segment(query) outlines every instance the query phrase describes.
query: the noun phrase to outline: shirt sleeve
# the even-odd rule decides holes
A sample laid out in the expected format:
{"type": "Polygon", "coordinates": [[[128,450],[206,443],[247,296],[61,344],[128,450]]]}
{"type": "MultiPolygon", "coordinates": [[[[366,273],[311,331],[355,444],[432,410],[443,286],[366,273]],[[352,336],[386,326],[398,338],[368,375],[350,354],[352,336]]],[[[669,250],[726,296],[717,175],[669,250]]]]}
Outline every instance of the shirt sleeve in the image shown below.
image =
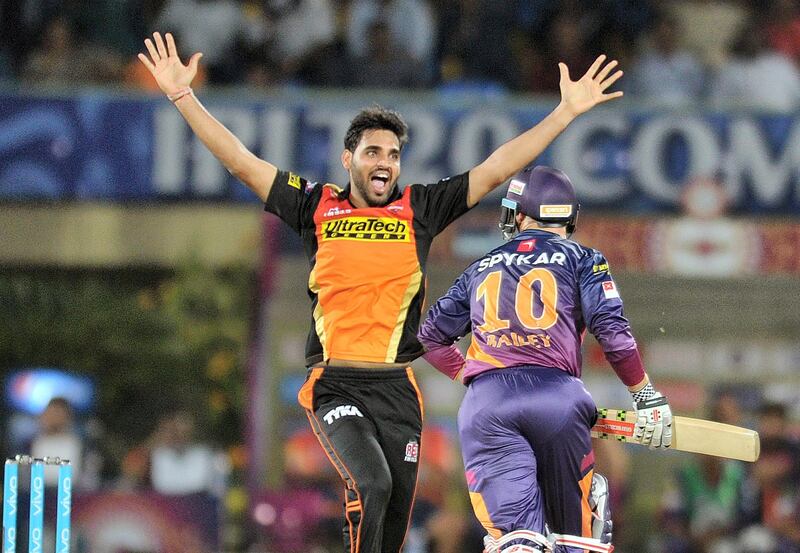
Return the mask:
{"type": "Polygon", "coordinates": [[[313,212],[319,198],[316,183],[310,183],[305,179],[293,173],[279,170],[274,180],[269,194],[265,204],[265,210],[276,215],[287,224],[296,232],[300,234],[304,228],[313,227],[313,212]]]}
{"type": "Polygon", "coordinates": [[[470,209],[468,205],[469,172],[443,179],[436,184],[424,185],[412,185],[412,204],[418,219],[428,230],[431,236],[436,236],[452,222],[470,209]]]}
{"type": "Polygon", "coordinates": [[[616,352],[635,349],[637,347],[628,322],[623,313],[623,304],[616,284],[610,273],[608,262],[602,254],[595,250],[589,250],[589,255],[582,259],[579,268],[579,274],[581,301],[585,320],[589,330],[597,339],[605,353],[616,352]]]}
{"type": "Polygon", "coordinates": [[[461,274],[448,291],[448,292],[433,304],[428,311],[427,316],[420,328],[418,335],[420,342],[426,347],[437,345],[444,345],[448,346],[470,332],[471,325],[469,292],[466,285],[467,281],[467,272],[461,274]]]}

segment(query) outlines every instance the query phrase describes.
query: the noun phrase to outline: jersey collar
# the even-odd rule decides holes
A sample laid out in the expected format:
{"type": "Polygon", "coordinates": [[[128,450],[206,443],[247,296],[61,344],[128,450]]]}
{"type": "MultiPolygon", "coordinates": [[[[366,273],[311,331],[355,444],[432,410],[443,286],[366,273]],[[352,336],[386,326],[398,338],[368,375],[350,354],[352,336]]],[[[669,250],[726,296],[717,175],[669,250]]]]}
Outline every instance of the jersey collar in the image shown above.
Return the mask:
{"type": "Polygon", "coordinates": [[[519,232],[512,238],[515,240],[522,238],[528,238],[532,236],[539,235],[543,234],[549,237],[561,237],[557,234],[543,229],[528,229],[519,232]]]}

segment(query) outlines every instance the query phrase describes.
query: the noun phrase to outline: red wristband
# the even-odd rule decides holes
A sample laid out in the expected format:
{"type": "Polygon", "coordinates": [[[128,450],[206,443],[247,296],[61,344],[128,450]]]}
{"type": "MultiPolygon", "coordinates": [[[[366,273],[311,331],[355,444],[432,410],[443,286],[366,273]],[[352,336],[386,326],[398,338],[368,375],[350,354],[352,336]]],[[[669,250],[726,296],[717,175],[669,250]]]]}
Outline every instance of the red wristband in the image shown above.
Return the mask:
{"type": "Polygon", "coordinates": [[[605,356],[620,379],[626,386],[634,386],[643,380],[645,375],[644,367],[637,347],[632,349],[615,352],[606,352],[605,356]]]}
{"type": "MultiPolygon", "coordinates": [[[[453,344],[448,346],[444,345],[432,345],[422,357],[435,368],[453,380],[457,379],[465,364],[465,358],[457,347],[453,344]]],[[[427,348],[430,344],[424,344],[427,348]]]]}

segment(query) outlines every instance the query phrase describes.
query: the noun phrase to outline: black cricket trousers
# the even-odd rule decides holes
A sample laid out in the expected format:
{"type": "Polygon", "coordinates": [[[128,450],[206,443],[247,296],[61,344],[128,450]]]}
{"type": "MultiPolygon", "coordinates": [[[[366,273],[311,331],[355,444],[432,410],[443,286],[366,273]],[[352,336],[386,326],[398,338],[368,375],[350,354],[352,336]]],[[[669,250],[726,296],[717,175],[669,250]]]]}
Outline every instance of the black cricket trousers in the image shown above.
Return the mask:
{"type": "Polygon", "coordinates": [[[346,553],[400,553],[409,526],[417,479],[423,411],[422,397],[411,368],[399,369],[365,369],[330,367],[310,369],[308,377],[298,396],[299,403],[305,408],[311,427],[345,485],[344,518],[344,542],[346,553]]]}

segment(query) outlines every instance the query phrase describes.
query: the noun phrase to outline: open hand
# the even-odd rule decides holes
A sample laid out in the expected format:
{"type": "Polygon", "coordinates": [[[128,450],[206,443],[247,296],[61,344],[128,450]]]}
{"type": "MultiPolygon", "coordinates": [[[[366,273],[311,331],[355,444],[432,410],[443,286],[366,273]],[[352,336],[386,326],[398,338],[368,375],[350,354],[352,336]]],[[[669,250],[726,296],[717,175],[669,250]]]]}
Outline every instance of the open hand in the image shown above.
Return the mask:
{"type": "Polygon", "coordinates": [[[609,76],[611,72],[619,63],[615,60],[603,65],[606,59],[606,55],[600,55],[582,77],[576,81],[571,80],[568,67],[563,63],[559,63],[560,79],[561,102],[574,117],[589,110],[600,103],[623,96],[623,92],[617,91],[608,93],[604,92],[623,75],[622,71],[618,70],[609,76]]]}
{"type": "Polygon", "coordinates": [[[192,55],[187,65],[182,64],[178,55],[174,39],[171,33],[165,33],[166,45],[159,32],[154,32],[152,42],[149,37],[144,41],[150,55],[149,59],[145,54],[139,53],[138,58],[144,64],[154,77],[161,90],[169,96],[184,88],[189,86],[197,73],[198,63],[203,53],[196,53],[192,55]]]}

